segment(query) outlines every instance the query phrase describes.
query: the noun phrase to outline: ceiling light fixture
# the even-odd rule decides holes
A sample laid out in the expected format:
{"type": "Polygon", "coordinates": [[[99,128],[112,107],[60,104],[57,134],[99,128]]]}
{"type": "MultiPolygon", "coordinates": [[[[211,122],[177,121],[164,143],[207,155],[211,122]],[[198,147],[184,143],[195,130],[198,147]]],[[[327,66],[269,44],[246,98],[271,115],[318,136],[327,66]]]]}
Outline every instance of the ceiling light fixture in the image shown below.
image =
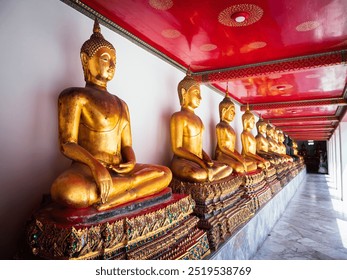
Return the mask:
{"type": "Polygon", "coordinates": [[[245,12],[237,12],[233,14],[232,13],[231,17],[235,22],[240,23],[245,22],[249,17],[249,13],[245,12]]]}
{"type": "Polygon", "coordinates": [[[219,13],[218,17],[218,21],[222,24],[227,26],[236,27],[247,26],[252,24],[256,22],[262,18],[264,12],[263,9],[256,5],[250,4],[239,4],[228,7],[219,13]]]}

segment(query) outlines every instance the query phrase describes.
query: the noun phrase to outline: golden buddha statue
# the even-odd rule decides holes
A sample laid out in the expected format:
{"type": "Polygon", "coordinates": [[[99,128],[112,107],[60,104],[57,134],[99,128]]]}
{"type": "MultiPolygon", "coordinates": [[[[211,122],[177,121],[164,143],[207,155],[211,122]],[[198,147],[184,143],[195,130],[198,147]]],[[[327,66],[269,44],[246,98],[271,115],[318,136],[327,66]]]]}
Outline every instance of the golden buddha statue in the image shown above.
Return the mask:
{"type": "Polygon", "coordinates": [[[83,208],[93,205],[100,211],[141,198],[158,193],[167,187],[172,177],[171,171],[165,166],[141,164],[136,163],[135,155],[132,146],[130,119],[128,108],[125,102],[107,91],[107,83],[114,77],[116,60],[115,48],[101,35],[99,23],[95,20],[93,32],[89,40],[84,43],[81,49],[81,60],[86,83],[85,87],[74,87],[65,89],[60,95],[58,100],[59,124],[59,135],[60,149],[65,156],[72,160],[72,165],[55,180],[51,188],[51,196],[54,201],[67,207],[76,208],[83,208]]]}
{"type": "Polygon", "coordinates": [[[269,144],[268,140],[266,136],[267,128],[267,123],[260,117],[256,124],[257,130],[257,134],[255,138],[256,140],[256,153],[260,156],[270,161],[271,163],[276,165],[280,163],[280,159],[279,156],[269,151],[269,144]]]}
{"type": "Polygon", "coordinates": [[[292,146],[293,148],[293,152],[294,156],[301,158],[303,158],[299,155],[298,151],[298,147],[297,142],[293,140],[292,142],[293,142],[292,146]]]}
{"type": "Polygon", "coordinates": [[[293,140],[293,147],[294,155],[298,155],[298,147],[296,141],[293,140]]]}
{"type": "Polygon", "coordinates": [[[284,143],[285,138],[284,134],[280,129],[276,129],[276,131],[277,137],[276,137],[279,149],[279,154],[286,159],[286,162],[293,162],[293,158],[290,156],[286,154],[286,147],[284,143]]]}
{"type": "Polygon", "coordinates": [[[234,120],[235,114],[235,106],[231,99],[228,96],[228,89],[227,89],[225,98],[220,102],[219,107],[220,122],[217,124],[216,128],[217,144],[215,152],[215,159],[232,167],[235,172],[242,173],[257,170],[257,165],[254,161],[246,160],[236,149],[235,151],[236,135],[234,130],[229,123],[234,120]]]}
{"type": "Polygon", "coordinates": [[[256,154],[256,140],[251,131],[253,129],[255,122],[255,117],[248,108],[242,116],[243,130],[241,134],[242,150],[242,155],[248,160],[255,162],[257,166],[258,167],[262,169],[266,169],[270,166],[270,162],[267,160],[256,154]]]}
{"type": "Polygon", "coordinates": [[[267,139],[269,144],[269,148],[268,148],[270,152],[276,155],[279,160],[279,163],[281,163],[285,162],[284,158],[279,154],[279,148],[277,142],[275,141],[275,137],[278,135],[275,135],[275,128],[269,123],[268,122],[266,131],[267,139]]]}
{"type": "Polygon", "coordinates": [[[188,72],[186,76],[178,85],[178,93],[181,107],[180,111],[173,114],[170,121],[171,141],[172,150],[174,155],[171,164],[171,169],[174,176],[180,179],[191,182],[210,182],[225,178],[231,174],[233,170],[230,166],[212,160],[209,156],[203,149],[202,141],[204,126],[200,118],[193,112],[200,104],[201,98],[200,85],[188,72]]]}

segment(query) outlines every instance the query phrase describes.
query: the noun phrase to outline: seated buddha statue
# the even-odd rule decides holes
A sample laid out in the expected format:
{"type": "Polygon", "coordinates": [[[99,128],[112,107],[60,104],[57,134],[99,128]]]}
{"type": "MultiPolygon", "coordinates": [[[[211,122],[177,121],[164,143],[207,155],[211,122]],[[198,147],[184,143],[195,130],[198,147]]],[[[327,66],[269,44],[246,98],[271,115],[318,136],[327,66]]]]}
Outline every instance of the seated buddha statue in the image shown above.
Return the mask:
{"type": "Polygon", "coordinates": [[[286,154],[286,147],[284,143],[285,139],[284,133],[279,129],[276,129],[277,138],[274,138],[278,140],[277,141],[279,149],[279,154],[286,159],[286,162],[293,162],[293,158],[286,154]]]}
{"type": "Polygon", "coordinates": [[[171,180],[172,174],[169,168],[164,166],[141,164],[137,163],[132,145],[130,120],[128,107],[124,101],[108,92],[107,83],[114,77],[116,60],[116,52],[112,44],[105,40],[100,31],[100,26],[95,19],[93,34],[82,46],[80,55],[86,83],[85,87],[70,87],[60,93],[58,103],[59,125],[59,140],[61,152],[68,158],[72,160],[71,166],[60,175],[53,183],[51,190],[51,196],[54,201],[64,206],[72,208],[85,208],[93,205],[100,211],[141,198],[158,193],[167,187],[171,180]]]}
{"type": "Polygon", "coordinates": [[[200,104],[201,98],[200,85],[188,72],[185,77],[178,85],[178,92],[181,108],[181,110],[173,114],[170,121],[171,145],[173,153],[173,157],[171,163],[171,168],[173,175],[177,178],[190,182],[213,182],[224,178],[230,175],[233,171],[232,167],[217,161],[213,161],[203,149],[202,141],[204,126],[202,120],[196,115],[194,111],[200,104]]]}
{"type": "Polygon", "coordinates": [[[242,150],[242,155],[248,160],[255,162],[258,168],[265,169],[266,169],[270,166],[270,162],[267,160],[256,154],[256,140],[251,131],[253,129],[255,122],[255,118],[251,111],[248,108],[242,116],[242,118],[243,130],[241,134],[242,150]]]}
{"type": "Polygon", "coordinates": [[[276,165],[280,163],[280,159],[279,156],[269,151],[269,144],[268,140],[266,136],[267,127],[267,123],[260,117],[256,124],[257,130],[257,134],[255,138],[256,140],[256,153],[260,156],[270,161],[271,163],[276,165]]]}
{"type": "Polygon", "coordinates": [[[272,125],[268,123],[267,125],[266,132],[267,138],[269,145],[268,149],[269,149],[270,152],[276,155],[279,160],[279,163],[281,163],[285,162],[285,160],[279,153],[279,148],[277,143],[275,140],[275,129],[272,125]]]}
{"type": "Polygon", "coordinates": [[[294,140],[292,140],[292,144],[293,152],[294,157],[295,157],[303,161],[304,160],[302,156],[300,154],[299,156],[298,150],[298,146],[296,141],[294,140]]]}
{"type": "Polygon", "coordinates": [[[234,120],[235,114],[235,106],[231,99],[228,96],[228,90],[224,99],[220,102],[219,107],[220,122],[217,124],[216,128],[217,144],[215,152],[215,159],[228,165],[232,167],[235,172],[242,173],[257,170],[257,165],[254,161],[250,160],[246,160],[235,148],[236,139],[236,135],[234,129],[230,126],[230,122],[234,120]]]}

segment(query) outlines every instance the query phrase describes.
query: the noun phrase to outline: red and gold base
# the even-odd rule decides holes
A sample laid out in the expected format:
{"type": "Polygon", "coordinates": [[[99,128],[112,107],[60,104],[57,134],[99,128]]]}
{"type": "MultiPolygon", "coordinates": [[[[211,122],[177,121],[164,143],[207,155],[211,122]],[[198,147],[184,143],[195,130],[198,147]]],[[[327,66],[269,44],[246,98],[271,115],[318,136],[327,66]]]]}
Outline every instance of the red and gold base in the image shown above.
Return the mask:
{"type": "Polygon", "coordinates": [[[240,188],[244,178],[242,174],[232,174],[232,175],[222,180],[213,182],[195,183],[182,181],[174,177],[170,185],[173,190],[173,192],[190,194],[194,200],[196,204],[194,209],[194,213],[199,219],[198,227],[206,231],[211,250],[216,250],[221,243],[234,232],[234,230],[244,223],[253,215],[252,208],[248,200],[242,197],[244,192],[240,188]]]}
{"type": "Polygon", "coordinates": [[[34,256],[41,259],[143,259],[162,258],[164,254],[167,258],[184,255],[196,258],[203,257],[209,253],[208,243],[203,242],[203,232],[196,227],[198,219],[191,215],[196,202],[188,195],[178,194],[172,194],[171,189],[167,189],[158,194],[148,197],[127,205],[123,205],[107,211],[97,211],[92,207],[79,210],[68,210],[60,208],[52,202],[43,205],[33,214],[26,227],[26,238],[28,247],[34,256]],[[131,205],[137,205],[133,209],[131,205]],[[175,248],[175,252],[170,253],[175,248]]]}

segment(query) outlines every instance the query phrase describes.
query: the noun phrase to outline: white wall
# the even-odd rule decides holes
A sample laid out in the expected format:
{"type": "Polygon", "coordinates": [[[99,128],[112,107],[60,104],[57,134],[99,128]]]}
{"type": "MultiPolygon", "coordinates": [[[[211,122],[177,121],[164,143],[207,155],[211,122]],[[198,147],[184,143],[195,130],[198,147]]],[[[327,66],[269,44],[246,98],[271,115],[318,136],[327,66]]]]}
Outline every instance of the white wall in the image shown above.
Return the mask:
{"type": "MultiPolygon", "coordinates": [[[[58,148],[57,119],[57,97],[64,88],[84,85],[82,69],[79,58],[80,49],[83,43],[92,34],[93,21],[58,0],[17,0],[0,2],[1,61],[0,65],[1,85],[0,120],[0,184],[2,192],[0,196],[0,219],[2,223],[0,227],[0,259],[10,259],[15,254],[18,241],[23,233],[23,227],[31,212],[39,203],[43,194],[48,193],[52,182],[71,162],[61,155],[58,148]]],[[[180,109],[176,87],[185,74],[115,33],[102,26],[102,32],[105,38],[115,45],[117,52],[117,66],[115,78],[109,84],[108,90],[126,101],[130,110],[132,126],[133,144],[138,162],[168,165],[171,159],[169,128],[169,120],[172,113],[180,109]]],[[[219,120],[218,105],[223,96],[202,85],[202,103],[196,112],[205,123],[204,149],[212,155],[216,141],[214,129],[219,120]]],[[[238,134],[242,131],[241,114],[237,105],[237,114],[233,126],[238,134]]],[[[238,140],[238,150],[242,146],[238,140]]]]}
{"type": "Polygon", "coordinates": [[[339,126],[340,135],[341,139],[341,178],[342,184],[341,182],[342,188],[342,198],[345,204],[347,210],[347,145],[344,144],[347,143],[347,122],[341,122],[339,126]]]}
{"type": "Polygon", "coordinates": [[[340,199],[343,200],[347,210],[347,146],[343,144],[347,142],[347,122],[340,122],[339,126],[336,129],[334,133],[328,142],[328,146],[329,150],[328,149],[329,161],[329,174],[333,180],[340,199]]]}

